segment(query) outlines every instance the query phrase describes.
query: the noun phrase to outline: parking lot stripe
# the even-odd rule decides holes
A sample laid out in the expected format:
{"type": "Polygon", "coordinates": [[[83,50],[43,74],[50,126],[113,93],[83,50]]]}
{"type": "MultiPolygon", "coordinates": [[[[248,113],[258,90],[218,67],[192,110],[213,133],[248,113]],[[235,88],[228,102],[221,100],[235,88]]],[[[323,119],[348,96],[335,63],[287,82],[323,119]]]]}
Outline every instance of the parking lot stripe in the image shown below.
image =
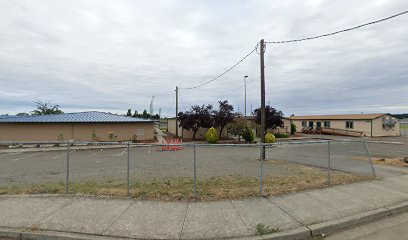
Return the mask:
{"type": "Polygon", "coordinates": [[[13,161],[17,161],[23,159],[28,158],[42,154],[40,153],[36,153],[34,154],[33,154],[26,156],[14,159],[13,160],[13,161]]]}

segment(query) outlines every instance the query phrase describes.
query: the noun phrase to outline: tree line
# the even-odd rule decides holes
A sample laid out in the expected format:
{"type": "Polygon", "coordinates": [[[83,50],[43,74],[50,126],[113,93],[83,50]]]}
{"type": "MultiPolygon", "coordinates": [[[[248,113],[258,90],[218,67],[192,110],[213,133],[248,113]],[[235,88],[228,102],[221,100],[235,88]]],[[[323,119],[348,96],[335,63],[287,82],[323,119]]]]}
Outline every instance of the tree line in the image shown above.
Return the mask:
{"type": "MultiPolygon", "coordinates": [[[[194,105],[188,111],[178,113],[179,126],[187,130],[193,131],[193,138],[194,140],[197,132],[200,128],[208,128],[215,127],[218,129],[219,139],[226,127],[231,134],[240,136],[244,134],[246,130],[254,128],[249,121],[240,114],[235,112],[233,106],[229,104],[227,100],[221,101],[220,99],[218,110],[215,110],[211,104],[199,106],[200,105],[194,105]]],[[[277,111],[274,107],[266,106],[265,110],[266,116],[266,120],[265,133],[267,129],[274,129],[278,127],[283,127],[283,115],[281,111],[277,111]]],[[[255,116],[255,124],[261,124],[261,113],[260,108],[253,110],[253,116],[255,116]]]]}
{"type": "Polygon", "coordinates": [[[159,114],[151,115],[146,111],[148,110],[144,110],[142,113],[138,113],[138,112],[136,109],[133,114],[131,109],[128,109],[127,114],[126,112],[126,116],[138,118],[149,119],[160,119],[160,118],[159,114]]]}

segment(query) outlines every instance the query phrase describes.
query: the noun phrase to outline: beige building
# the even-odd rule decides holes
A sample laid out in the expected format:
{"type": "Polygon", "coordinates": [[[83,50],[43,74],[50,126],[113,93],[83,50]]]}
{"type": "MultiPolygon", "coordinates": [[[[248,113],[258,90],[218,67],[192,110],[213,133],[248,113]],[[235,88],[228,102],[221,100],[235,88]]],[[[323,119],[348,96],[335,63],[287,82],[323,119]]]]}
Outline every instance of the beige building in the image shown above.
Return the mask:
{"type": "Polygon", "coordinates": [[[301,132],[305,130],[314,130],[317,132],[324,134],[331,134],[355,136],[384,137],[382,136],[400,136],[400,124],[399,120],[386,113],[380,113],[376,114],[355,114],[333,115],[322,115],[300,116],[293,116],[289,118],[296,126],[297,132],[301,132]]]}
{"type": "Polygon", "coordinates": [[[154,141],[154,121],[150,120],[135,118],[113,114],[100,112],[82,112],[80,113],[56,114],[37,116],[21,116],[23,117],[11,116],[0,118],[0,141],[55,141],[62,140],[66,141],[72,139],[78,141],[127,141],[137,137],[137,140],[144,141],[154,141]]]}
{"type": "MultiPolygon", "coordinates": [[[[193,137],[193,131],[185,129],[179,126],[179,124],[177,124],[178,132],[178,136],[185,139],[192,139],[193,137]]],[[[167,121],[168,132],[174,135],[176,135],[176,118],[168,118],[167,121]]],[[[196,139],[204,139],[206,134],[208,130],[208,128],[201,128],[197,131],[196,135],[196,139]]],[[[227,137],[227,133],[226,128],[223,132],[222,137],[227,137]]],[[[219,131],[218,128],[217,131],[219,131]]]]}

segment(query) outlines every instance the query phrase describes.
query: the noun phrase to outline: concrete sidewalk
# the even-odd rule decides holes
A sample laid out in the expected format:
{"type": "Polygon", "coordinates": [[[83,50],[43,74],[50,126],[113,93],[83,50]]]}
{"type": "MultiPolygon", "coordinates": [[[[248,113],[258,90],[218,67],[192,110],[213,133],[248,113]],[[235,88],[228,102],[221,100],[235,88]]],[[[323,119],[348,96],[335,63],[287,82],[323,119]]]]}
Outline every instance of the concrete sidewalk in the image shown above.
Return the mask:
{"type": "Polygon", "coordinates": [[[260,239],[255,236],[257,224],[264,224],[279,232],[265,236],[261,239],[306,239],[313,234],[329,233],[337,230],[392,214],[408,211],[408,174],[381,180],[332,187],[276,196],[269,198],[255,198],[239,200],[208,202],[169,202],[109,199],[69,196],[0,196],[0,237],[6,237],[10,239],[61,239],[107,239],[128,238],[151,239],[210,239],[229,238],[260,239]]]}

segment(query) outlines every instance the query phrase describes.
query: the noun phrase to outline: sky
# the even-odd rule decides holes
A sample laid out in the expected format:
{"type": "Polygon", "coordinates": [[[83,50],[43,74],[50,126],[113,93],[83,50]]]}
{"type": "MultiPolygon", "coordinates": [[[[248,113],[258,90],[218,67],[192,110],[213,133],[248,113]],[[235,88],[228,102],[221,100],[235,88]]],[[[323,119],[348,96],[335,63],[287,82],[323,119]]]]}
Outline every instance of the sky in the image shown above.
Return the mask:
{"type": "MultiPolygon", "coordinates": [[[[123,114],[130,108],[137,111],[149,110],[150,101],[154,95],[154,114],[161,110],[162,116],[175,117],[175,87],[180,86],[179,111],[187,111],[192,105],[213,104],[216,108],[218,100],[228,100],[236,111],[244,112],[244,76],[247,76],[247,114],[260,106],[260,57],[256,52],[222,77],[200,88],[186,89],[208,81],[225,71],[249,53],[262,38],[266,41],[277,41],[307,37],[339,30],[375,20],[408,10],[408,0],[347,0],[335,1],[311,0],[281,1],[259,0],[212,0],[202,1],[162,0],[135,1],[117,0],[34,0],[28,1],[0,0],[0,114],[13,114],[33,111],[38,100],[60,105],[63,112],[102,111],[123,114]]],[[[331,37],[296,43],[266,46],[265,61],[266,103],[283,112],[285,116],[292,115],[362,113],[386,112],[391,113],[408,113],[408,14],[388,21],[331,37]]]]}

